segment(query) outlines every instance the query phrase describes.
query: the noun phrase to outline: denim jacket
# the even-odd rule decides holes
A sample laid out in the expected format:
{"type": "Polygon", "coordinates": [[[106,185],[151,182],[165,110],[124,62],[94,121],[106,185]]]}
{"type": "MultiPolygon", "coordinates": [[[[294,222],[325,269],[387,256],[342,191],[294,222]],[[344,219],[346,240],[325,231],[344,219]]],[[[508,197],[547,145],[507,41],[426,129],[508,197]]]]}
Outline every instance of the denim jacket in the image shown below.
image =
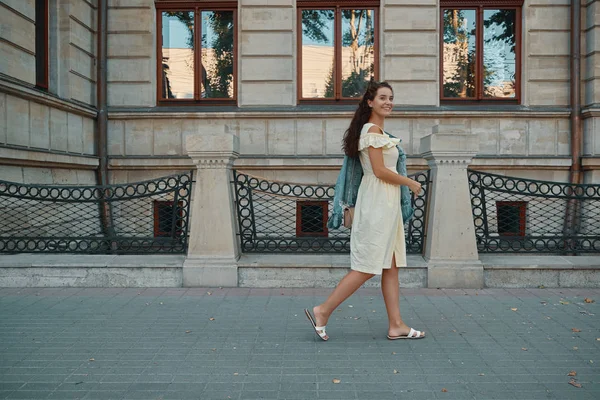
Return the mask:
{"type": "MultiPolygon", "coordinates": [[[[327,224],[328,228],[333,229],[338,229],[342,222],[343,212],[344,205],[352,207],[355,205],[359,188],[363,175],[363,171],[359,157],[351,158],[345,155],[341,170],[336,182],[333,204],[333,213],[327,224]]],[[[404,185],[400,185],[401,197],[401,208],[403,220],[405,223],[413,216],[414,210],[412,206],[412,200],[409,188],[404,185]]],[[[402,148],[398,144],[397,148],[399,153],[396,169],[399,174],[407,177],[406,156],[402,148]]],[[[392,134],[387,134],[391,137],[394,138],[392,134]]]]}

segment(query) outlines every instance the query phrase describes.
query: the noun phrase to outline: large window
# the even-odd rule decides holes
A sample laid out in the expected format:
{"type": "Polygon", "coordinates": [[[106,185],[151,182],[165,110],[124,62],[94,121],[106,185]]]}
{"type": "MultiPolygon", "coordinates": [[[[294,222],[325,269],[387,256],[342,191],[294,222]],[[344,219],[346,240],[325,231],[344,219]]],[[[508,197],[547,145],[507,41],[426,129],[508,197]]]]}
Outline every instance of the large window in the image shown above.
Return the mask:
{"type": "Polygon", "coordinates": [[[187,2],[157,2],[158,42],[158,98],[163,103],[234,103],[236,99],[236,21],[237,2],[195,2],[187,2]]]}
{"type": "Polygon", "coordinates": [[[522,0],[510,1],[475,1],[441,0],[442,49],[441,68],[441,99],[449,101],[496,101],[518,103],[520,98],[520,70],[521,10],[522,0]]]}
{"type": "Polygon", "coordinates": [[[48,9],[48,0],[36,0],[35,5],[35,43],[36,87],[46,90],[48,89],[48,42],[49,38],[48,9]]]}
{"type": "Polygon", "coordinates": [[[378,9],[379,1],[308,1],[298,0],[298,25],[301,29],[301,35],[298,35],[298,57],[299,61],[298,76],[299,87],[298,92],[300,101],[337,101],[356,98],[362,95],[371,77],[378,77],[378,9]]]}

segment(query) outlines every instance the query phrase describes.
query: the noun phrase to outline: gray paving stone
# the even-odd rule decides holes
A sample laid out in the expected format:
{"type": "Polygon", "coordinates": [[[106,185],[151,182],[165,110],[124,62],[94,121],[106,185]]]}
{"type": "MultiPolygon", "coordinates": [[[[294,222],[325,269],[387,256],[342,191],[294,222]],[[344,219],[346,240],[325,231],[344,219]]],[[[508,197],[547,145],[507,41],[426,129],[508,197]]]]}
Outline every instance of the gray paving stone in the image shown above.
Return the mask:
{"type": "MultiPolygon", "coordinates": [[[[406,322],[418,329],[427,329],[428,337],[422,341],[386,341],[385,308],[379,291],[361,290],[337,310],[328,323],[331,340],[325,343],[318,340],[304,316],[301,308],[323,301],[328,291],[310,289],[280,290],[198,289],[165,290],[161,288],[105,290],[69,289],[0,290],[0,398],[106,399],[272,399],[522,399],[597,399],[600,391],[600,342],[596,341],[600,327],[598,302],[586,304],[579,291],[486,289],[481,291],[402,290],[401,308],[406,322]],[[568,371],[576,370],[581,389],[568,385],[568,371]]],[[[600,289],[591,289],[584,296],[600,299],[600,289]]]]}

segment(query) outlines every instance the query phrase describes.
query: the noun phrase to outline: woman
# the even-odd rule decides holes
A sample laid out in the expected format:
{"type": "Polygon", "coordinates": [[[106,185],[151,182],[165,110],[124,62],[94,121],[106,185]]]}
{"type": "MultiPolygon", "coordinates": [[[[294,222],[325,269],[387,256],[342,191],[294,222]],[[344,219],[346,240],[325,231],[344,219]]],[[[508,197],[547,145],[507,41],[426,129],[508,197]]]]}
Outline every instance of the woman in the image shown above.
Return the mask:
{"type": "MultiPolygon", "coordinates": [[[[387,338],[391,340],[402,339],[422,339],[426,333],[409,328],[402,320],[399,307],[399,288],[398,267],[406,266],[405,238],[401,208],[401,185],[407,186],[413,193],[418,194],[421,189],[420,183],[398,173],[397,169],[400,153],[399,140],[385,133],[383,129],[385,118],[391,113],[393,105],[393,90],[387,82],[377,82],[371,81],[344,136],[343,147],[347,158],[359,158],[364,173],[358,189],[352,226],[351,243],[351,270],[341,281],[325,302],[305,312],[317,335],[324,341],[329,339],[326,332],[326,325],[333,311],[369,279],[376,275],[382,275],[381,286],[389,321],[387,338]]],[[[340,176],[337,181],[344,181],[344,177],[340,176]]]]}

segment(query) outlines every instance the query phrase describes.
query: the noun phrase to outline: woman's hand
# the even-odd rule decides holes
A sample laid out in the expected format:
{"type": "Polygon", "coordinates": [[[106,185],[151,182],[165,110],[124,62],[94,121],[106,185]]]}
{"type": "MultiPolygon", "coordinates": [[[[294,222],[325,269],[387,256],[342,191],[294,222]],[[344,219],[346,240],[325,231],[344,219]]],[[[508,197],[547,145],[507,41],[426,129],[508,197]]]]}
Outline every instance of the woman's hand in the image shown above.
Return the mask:
{"type": "Polygon", "coordinates": [[[421,184],[418,182],[414,180],[410,180],[412,181],[407,185],[412,192],[416,195],[417,195],[420,193],[421,189],[421,184]]]}

